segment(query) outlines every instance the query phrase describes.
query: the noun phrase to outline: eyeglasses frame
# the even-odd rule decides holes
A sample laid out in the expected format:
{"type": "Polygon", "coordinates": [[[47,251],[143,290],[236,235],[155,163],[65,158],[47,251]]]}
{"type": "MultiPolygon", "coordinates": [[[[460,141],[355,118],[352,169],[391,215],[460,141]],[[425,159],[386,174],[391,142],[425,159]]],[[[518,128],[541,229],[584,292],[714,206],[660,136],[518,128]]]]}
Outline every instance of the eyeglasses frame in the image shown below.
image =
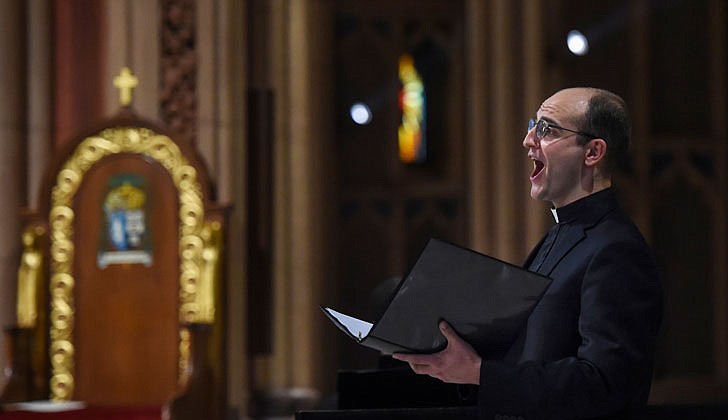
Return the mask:
{"type": "Polygon", "coordinates": [[[539,123],[543,122],[543,124],[546,124],[546,128],[549,129],[553,128],[562,130],[587,137],[589,141],[590,140],[600,138],[600,136],[598,136],[580,131],[569,129],[550,122],[546,120],[542,119],[537,121],[533,118],[528,119],[528,131],[530,132],[533,128],[537,128],[535,133],[535,137],[539,144],[541,143],[545,136],[539,137],[538,132],[538,127],[539,123]]]}

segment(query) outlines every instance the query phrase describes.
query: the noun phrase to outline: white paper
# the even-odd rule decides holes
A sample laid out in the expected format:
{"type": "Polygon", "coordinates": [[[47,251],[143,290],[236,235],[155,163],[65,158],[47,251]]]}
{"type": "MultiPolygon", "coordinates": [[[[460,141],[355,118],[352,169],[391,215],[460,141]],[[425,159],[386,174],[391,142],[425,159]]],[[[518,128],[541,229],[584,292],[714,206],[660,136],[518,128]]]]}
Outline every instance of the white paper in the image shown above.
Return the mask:
{"type": "Polygon", "coordinates": [[[341,313],[334,310],[330,308],[327,308],[330,314],[336,318],[353,336],[361,340],[367,336],[372,328],[373,324],[341,313]]]}

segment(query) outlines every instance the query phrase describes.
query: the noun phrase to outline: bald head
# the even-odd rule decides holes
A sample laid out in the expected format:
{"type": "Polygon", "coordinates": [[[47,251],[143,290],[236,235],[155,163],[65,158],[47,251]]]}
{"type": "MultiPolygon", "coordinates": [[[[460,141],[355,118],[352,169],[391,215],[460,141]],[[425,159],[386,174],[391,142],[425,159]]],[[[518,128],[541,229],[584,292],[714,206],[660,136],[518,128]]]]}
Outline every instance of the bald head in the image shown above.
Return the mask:
{"type": "Polygon", "coordinates": [[[590,88],[567,88],[557,92],[543,102],[538,110],[544,112],[557,113],[561,115],[583,115],[587,109],[589,100],[594,94],[594,89],[590,88]]]}
{"type": "MultiPolygon", "coordinates": [[[[593,134],[603,139],[607,145],[606,161],[603,169],[609,174],[626,159],[630,144],[631,130],[631,122],[626,104],[620,96],[606,90],[587,87],[578,87],[561,90],[545,101],[542,108],[548,104],[553,97],[563,99],[559,102],[563,106],[570,107],[568,115],[574,115],[574,124],[581,132],[593,134]]],[[[581,136],[579,141],[584,144],[590,140],[581,136]]]]}

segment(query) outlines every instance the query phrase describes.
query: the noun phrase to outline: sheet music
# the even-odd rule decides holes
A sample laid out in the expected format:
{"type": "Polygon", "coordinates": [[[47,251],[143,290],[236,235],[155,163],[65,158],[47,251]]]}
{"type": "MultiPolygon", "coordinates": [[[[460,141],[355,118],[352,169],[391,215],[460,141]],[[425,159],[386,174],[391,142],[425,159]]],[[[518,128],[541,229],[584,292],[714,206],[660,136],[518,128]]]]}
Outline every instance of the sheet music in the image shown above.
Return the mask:
{"type": "Polygon", "coordinates": [[[341,313],[327,307],[326,309],[330,314],[336,318],[338,322],[346,328],[352,335],[360,340],[366,337],[369,333],[373,325],[373,324],[341,313]]]}

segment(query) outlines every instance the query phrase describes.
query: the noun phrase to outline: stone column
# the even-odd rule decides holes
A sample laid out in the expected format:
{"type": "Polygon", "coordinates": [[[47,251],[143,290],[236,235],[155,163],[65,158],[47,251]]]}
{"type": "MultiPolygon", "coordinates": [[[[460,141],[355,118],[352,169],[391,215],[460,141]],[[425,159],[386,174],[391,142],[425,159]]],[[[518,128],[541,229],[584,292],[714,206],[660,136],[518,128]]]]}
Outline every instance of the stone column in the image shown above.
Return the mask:
{"type": "MultiPolygon", "coordinates": [[[[546,65],[544,38],[543,15],[544,4],[542,0],[531,0],[524,9],[521,22],[524,39],[523,43],[524,93],[524,110],[526,114],[534,116],[541,103],[550,93],[545,91],[544,82],[544,69],[546,65]]],[[[532,162],[526,158],[522,160],[523,169],[518,173],[524,176],[524,187],[514,193],[522,195],[525,200],[523,212],[524,222],[524,238],[521,243],[520,253],[525,257],[551,224],[547,203],[530,198],[530,184],[525,177],[532,172],[532,162]]]]}
{"type": "Polygon", "coordinates": [[[493,216],[489,206],[489,187],[493,182],[487,177],[492,170],[488,159],[489,149],[484,137],[489,132],[487,119],[481,117],[489,114],[489,104],[487,99],[489,46],[488,41],[488,3],[478,0],[468,0],[465,4],[465,37],[467,41],[465,58],[466,90],[465,110],[467,122],[466,134],[469,160],[468,175],[470,191],[469,210],[470,219],[469,244],[473,249],[484,250],[492,249],[493,242],[490,238],[491,221],[493,216]]]}
{"type": "Polygon", "coordinates": [[[219,202],[231,205],[227,229],[228,236],[226,289],[227,321],[226,343],[227,347],[227,398],[230,411],[239,413],[242,419],[248,412],[249,367],[248,362],[247,329],[236,326],[248,325],[246,300],[249,289],[247,279],[247,226],[246,213],[249,209],[246,196],[247,168],[245,164],[247,151],[246,112],[247,64],[245,60],[248,42],[247,13],[247,1],[231,0],[214,0],[197,3],[196,28],[198,66],[197,71],[197,147],[208,166],[211,178],[216,186],[219,202]]]}
{"type": "Polygon", "coordinates": [[[321,342],[321,330],[325,325],[317,306],[321,301],[324,286],[328,282],[325,266],[327,247],[325,243],[327,222],[332,216],[324,204],[328,203],[325,178],[332,158],[326,155],[332,150],[331,103],[330,93],[319,88],[329,84],[333,78],[330,61],[331,51],[327,48],[332,24],[326,1],[291,2],[289,37],[289,134],[288,153],[290,173],[290,221],[291,225],[290,260],[291,268],[289,282],[291,300],[287,313],[292,328],[290,337],[295,345],[288,349],[291,362],[291,381],[295,386],[308,388],[325,383],[322,366],[331,355],[327,353],[330,347],[321,342]]]}
{"type": "Polygon", "coordinates": [[[525,130],[525,120],[536,111],[544,95],[542,13],[542,0],[529,1],[522,14],[513,13],[517,6],[507,0],[484,2],[477,0],[467,0],[466,7],[467,54],[466,59],[468,94],[466,113],[468,120],[470,198],[470,222],[471,229],[470,246],[515,263],[520,263],[545,230],[548,213],[543,202],[530,199],[528,178],[531,164],[521,143],[525,130]],[[516,36],[520,30],[523,40],[516,36]]]}
{"type": "Polygon", "coordinates": [[[39,193],[42,181],[43,173],[49,161],[52,142],[51,133],[52,118],[51,109],[51,47],[50,43],[51,13],[51,4],[46,0],[29,0],[28,5],[28,22],[33,22],[27,26],[28,48],[29,53],[27,64],[28,89],[27,160],[27,203],[30,208],[37,209],[39,193]]]}
{"type": "MultiPolygon", "coordinates": [[[[25,2],[21,0],[5,0],[0,3],[0,88],[0,190],[3,194],[0,198],[0,252],[0,325],[4,326],[15,323],[16,281],[20,241],[19,216],[19,208],[23,204],[21,188],[25,180],[20,146],[25,140],[25,63],[25,38],[23,33],[25,19],[24,8],[25,2]]],[[[4,368],[7,359],[5,336],[0,344],[0,361],[4,368]]]]}
{"type": "Polygon", "coordinates": [[[516,208],[516,196],[520,195],[515,187],[520,169],[514,156],[519,149],[520,133],[513,130],[515,116],[513,112],[519,98],[513,94],[516,88],[514,53],[516,47],[513,37],[514,18],[510,12],[509,0],[496,0],[491,3],[489,21],[491,46],[492,74],[489,86],[494,111],[491,115],[492,137],[490,152],[494,158],[492,162],[494,170],[491,175],[494,179],[492,186],[493,191],[491,203],[495,205],[491,209],[495,218],[491,231],[496,242],[491,245],[495,255],[509,261],[517,260],[516,251],[518,238],[515,233],[521,222],[520,209],[516,208]]]}
{"type": "Polygon", "coordinates": [[[104,115],[113,115],[120,109],[119,92],[113,85],[112,81],[124,66],[128,66],[140,82],[134,90],[132,107],[141,117],[153,120],[159,119],[159,68],[160,46],[158,39],[160,35],[160,7],[157,1],[139,0],[107,0],[105,10],[108,34],[105,47],[105,66],[103,73],[103,83],[105,95],[104,115]]]}

